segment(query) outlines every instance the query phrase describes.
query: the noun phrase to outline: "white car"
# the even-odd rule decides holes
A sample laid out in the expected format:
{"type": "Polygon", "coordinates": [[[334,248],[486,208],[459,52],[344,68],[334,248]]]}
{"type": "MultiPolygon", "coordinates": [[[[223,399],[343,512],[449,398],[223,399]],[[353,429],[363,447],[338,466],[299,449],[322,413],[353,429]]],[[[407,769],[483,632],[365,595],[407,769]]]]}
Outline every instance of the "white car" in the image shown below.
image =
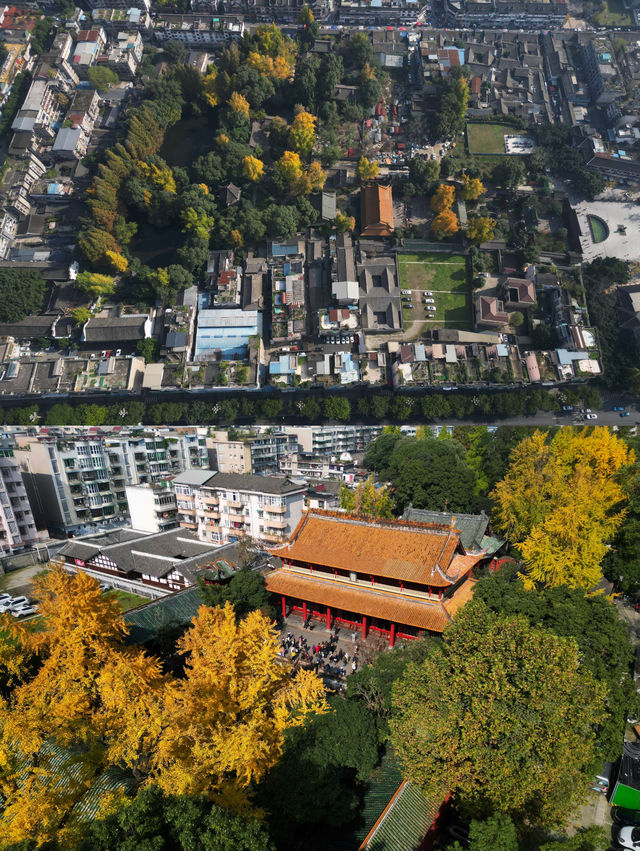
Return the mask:
{"type": "Polygon", "coordinates": [[[8,605],[8,609],[13,612],[18,609],[22,608],[26,605],[30,605],[29,599],[25,596],[21,596],[14,598],[12,602],[8,605]]]}
{"type": "Polygon", "coordinates": [[[636,826],[625,826],[620,829],[617,839],[619,845],[625,849],[630,849],[633,851],[640,851],[640,827],[636,826]]]}
{"type": "Polygon", "coordinates": [[[598,418],[597,414],[589,413],[587,414],[586,415],[586,419],[591,420],[595,420],[598,418]]]}
{"type": "Polygon", "coordinates": [[[24,617],[36,614],[38,610],[38,605],[27,605],[19,609],[12,611],[12,615],[17,618],[20,617],[24,617]]]}
{"type": "Polygon", "coordinates": [[[435,304],[435,299],[431,298],[425,298],[424,300],[426,304],[435,304]]]}
{"type": "Polygon", "coordinates": [[[5,592],[5,593],[0,594],[0,606],[10,603],[13,599],[11,595],[5,592]]]}
{"type": "Polygon", "coordinates": [[[428,311],[436,311],[436,306],[434,305],[426,305],[425,308],[428,311]]]}
{"type": "Polygon", "coordinates": [[[424,295],[427,296],[433,296],[433,292],[431,291],[424,291],[424,295]]]}
{"type": "Polygon", "coordinates": [[[402,295],[406,295],[411,296],[412,294],[412,290],[408,289],[404,289],[400,291],[402,295]]]}

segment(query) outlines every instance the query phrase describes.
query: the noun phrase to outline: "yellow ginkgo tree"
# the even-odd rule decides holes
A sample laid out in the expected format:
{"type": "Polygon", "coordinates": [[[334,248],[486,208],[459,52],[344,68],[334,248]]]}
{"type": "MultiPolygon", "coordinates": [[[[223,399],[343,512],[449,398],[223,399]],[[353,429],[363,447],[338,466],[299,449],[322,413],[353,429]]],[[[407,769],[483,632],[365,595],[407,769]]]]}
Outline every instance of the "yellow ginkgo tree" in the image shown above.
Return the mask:
{"type": "Polygon", "coordinates": [[[213,801],[240,808],[250,807],[249,786],[264,776],[280,757],[286,730],[304,723],[309,714],[326,710],[323,684],[312,672],[301,672],[295,676],[277,658],[277,631],[269,619],[254,611],[238,623],[230,603],[224,609],[202,606],[178,648],[187,660],[183,679],[164,674],[157,659],[125,643],[127,629],[115,598],[101,593],[98,582],[82,572],[72,575],[57,567],[48,571],[37,587],[41,618],[38,629],[33,631],[4,615],[0,637],[0,678],[4,672],[5,693],[0,695],[0,834],[6,844],[33,838],[39,845],[51,837],[70,844],[80,826],[75,816],[77,806],[106,769],[128,772],[132,789],[153,783],[168,791],[204,794],[213,801]]]}
{"type": "Polygon", "coordinates": [[[635,454],[608,428],[585,429],[563,428],[550,439],[546,433],[539,431],[521,441],[512,452],[509,467],[503,480],[497,484],[492,494],[494,504],[493,523],[521,551],[526,569],[523,579],[528,586],[539,584],[546,586],[566,585],[572,588],[592,589],[602,577],[600,566],[609,542],[617,531],[624,517],[625,492],[622,483],[622,472],[635,462],[635,454]]]}

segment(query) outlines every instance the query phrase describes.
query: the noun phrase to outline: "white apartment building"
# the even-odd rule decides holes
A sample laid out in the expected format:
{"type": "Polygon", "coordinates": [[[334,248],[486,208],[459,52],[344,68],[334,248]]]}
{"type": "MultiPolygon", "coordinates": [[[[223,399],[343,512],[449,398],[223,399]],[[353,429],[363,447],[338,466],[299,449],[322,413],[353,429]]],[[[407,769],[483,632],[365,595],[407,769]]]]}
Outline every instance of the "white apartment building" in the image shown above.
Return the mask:
{"type": "Polygon", "coordinates": [[[5,555],[22,548],[33,546],[37,540],[37,533],[36,526],[20,470],[14,455],[13,446],[7,441],[3,441],[0,445],[0,555],[5,555]]]}
{"type": "Polygon", "coordinates": [[[51,430],[34,434],[17,434],[15,456],[20,467],[38,526],[49,528],[52,534],[85,534],[91,532],[95,524],[119,526],[129,522],[129,510],[126,491],[126,485],[151,484],[167,479],[170,475],[206,465],[207,459],[204,431],[194,428],[174,431],[135,429],[119,431],[104,428],[99,430],[73,429],[51,430]]]}
{"type": "Polygon", "coordinates": [[[125,487],[131,528],[136,531],[151,533],[158,533],[178,527],[177,506],[175,495],[171,481],[151,483],[129,486],[125,487]]]}
{"type": "Polygon", "coordinates": [[[298,443],[298,452],[309,455],[338,455],[344,452],[359,452],[365,450],[368,444],[382,433],[382,426],[344,425],[324,426],[285,426],[280,429],[282,433],[295,435],[298,443]]]}
{"type": "Polygon", "coordinates": [[[177,501],[178,515],[181,527],[196,531],[200,540],[218,544],[224,544],[249,537],[259,541],[278,543],[288,539],[300,520],[304,507],[306,485],[283,477],[246,475],[198,470],[192,470],[176,477],[173,481],[177,501]]]}
{"type": "Polygon", "coordinates": [[[207,439],[208,454],[211,468],[223,473],[251,473],[255,474],[274,473],[279,472],[279,463],[281,459],[295,452],[297,447],[295,436],[281,433],[273,433],[272,429],[259,429],[250,431],[241,431],[215,430],[207,439]]]}

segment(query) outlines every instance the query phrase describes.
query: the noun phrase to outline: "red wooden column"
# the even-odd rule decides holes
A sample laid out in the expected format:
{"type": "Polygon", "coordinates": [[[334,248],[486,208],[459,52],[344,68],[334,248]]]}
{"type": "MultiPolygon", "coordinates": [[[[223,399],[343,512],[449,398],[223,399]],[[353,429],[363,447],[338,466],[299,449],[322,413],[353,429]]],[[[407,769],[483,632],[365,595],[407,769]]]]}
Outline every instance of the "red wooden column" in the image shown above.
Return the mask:
{"type": "Polygon", "coordinates": [[[367,634],[367,618],[363,614],[362,619],[362,638],[366,640],[367,634]]]}
{"type": "Polygon", "coordinates": [[[396,625],[392,621],[390,628],[389,645],[392,649],[393,648],[395,639],[396,625]]]}
{"type": "Polygon", "coordinates": [[[330,630],[331,626],[331,611],[330,607],[327,606],[326,611],[326,625],[328,630],[330,630]]]}
{"type": "Polygon", "coordinates": [[[306,601],[303,601],[303,622],[305,622],[307,618],[307,605],[306,601]]]}
{"type": "Polygon", "coordinates": [[[285,620],[287,615],[286,597],[287,596],[283,595],[281,597],[282,612],[282,616],[285,620]]]}

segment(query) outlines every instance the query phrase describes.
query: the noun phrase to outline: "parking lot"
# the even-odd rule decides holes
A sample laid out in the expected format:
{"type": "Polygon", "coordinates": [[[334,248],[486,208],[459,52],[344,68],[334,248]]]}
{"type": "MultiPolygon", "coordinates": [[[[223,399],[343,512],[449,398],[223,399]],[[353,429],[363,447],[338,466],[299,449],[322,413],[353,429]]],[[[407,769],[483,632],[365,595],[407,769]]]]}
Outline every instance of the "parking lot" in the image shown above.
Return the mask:
{"type": "Polygon", "coordinates": [[[398,254],[399,277],[403,303],[403,323],[406,330],[412,325],[412,335],[416,336],[424,330],[436,327],[449,327],[466,330],[471,328],[469,285],[467,279],[466,258],[460,255],[422,254],[398,254]]]}
{"type": "MultiPolygon", "coordinates": [[[[0,613],[5,613],[10,610],[9,605],[25,597],[29,603],[37,603],[34,596],[33,579],[42,572],[43,564],[39,564],[24,568],[0,577],[0,613]]],[[[37,609],[27,611],[25,618],[37,616],[37,609]]]]}

